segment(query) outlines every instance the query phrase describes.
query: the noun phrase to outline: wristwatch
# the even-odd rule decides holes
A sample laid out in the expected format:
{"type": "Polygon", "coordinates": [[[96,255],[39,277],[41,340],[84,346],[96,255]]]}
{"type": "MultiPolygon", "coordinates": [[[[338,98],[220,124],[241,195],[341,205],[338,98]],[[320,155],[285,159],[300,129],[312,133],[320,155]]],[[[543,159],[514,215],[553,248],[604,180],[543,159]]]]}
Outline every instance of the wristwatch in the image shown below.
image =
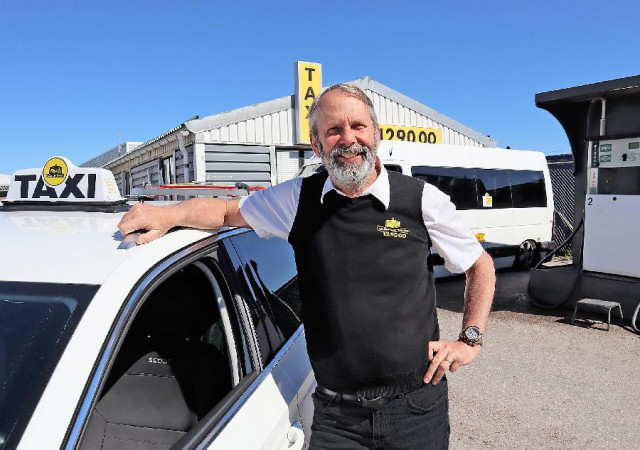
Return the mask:
{"type": "Polygon", "coordinates": [[[463,329],[459,336],[458,340],[472,347],[483,344],[483,335],[478,327],[473,325],[467,327],[463,329]]]}

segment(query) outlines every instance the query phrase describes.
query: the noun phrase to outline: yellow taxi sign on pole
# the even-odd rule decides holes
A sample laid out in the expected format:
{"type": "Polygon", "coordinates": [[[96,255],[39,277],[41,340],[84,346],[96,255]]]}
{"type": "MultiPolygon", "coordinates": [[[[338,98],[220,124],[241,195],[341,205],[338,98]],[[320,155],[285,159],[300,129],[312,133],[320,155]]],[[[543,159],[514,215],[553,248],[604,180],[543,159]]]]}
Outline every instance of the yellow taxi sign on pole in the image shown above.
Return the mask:
{"type": "Polygon", "coordinates": [[[320,94],[322,87],[322,83],[321,64],[299,61],[295,61],[295,123],[296,127],[295,140],[296,144],[310,144],[309,134],[308,111],[314,99],[320,94]]]}

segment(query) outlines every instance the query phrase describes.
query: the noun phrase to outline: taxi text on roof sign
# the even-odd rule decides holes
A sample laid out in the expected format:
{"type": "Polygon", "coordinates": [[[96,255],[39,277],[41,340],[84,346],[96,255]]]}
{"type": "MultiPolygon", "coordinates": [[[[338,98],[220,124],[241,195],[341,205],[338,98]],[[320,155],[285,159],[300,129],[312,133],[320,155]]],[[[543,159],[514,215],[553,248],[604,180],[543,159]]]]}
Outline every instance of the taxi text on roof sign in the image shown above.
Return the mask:
{"type": "Polygon", "coordinates": [[[27,169],[18,171],[13,174],[6,199],[7,203],[39,202],[78,203],[111,203],[123,201],[112,173],[106,169],[77,167],[64,157],[55,156],[49,159],[42,168],[27,169]]]}

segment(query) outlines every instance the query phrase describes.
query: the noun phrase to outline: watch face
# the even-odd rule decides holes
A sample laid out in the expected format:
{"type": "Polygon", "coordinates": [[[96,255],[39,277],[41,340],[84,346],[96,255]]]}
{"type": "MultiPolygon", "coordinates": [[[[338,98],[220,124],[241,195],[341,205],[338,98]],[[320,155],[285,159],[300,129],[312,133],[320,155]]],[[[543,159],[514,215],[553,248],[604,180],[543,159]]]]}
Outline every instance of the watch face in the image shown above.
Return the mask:
{"type": "Polygon", "coordinates": [[[469,340],[473,341],[477,341],[480,337],[481,334],[479,329],[474,326],[472,326],[465,329],[465,335],[469,340]]]}

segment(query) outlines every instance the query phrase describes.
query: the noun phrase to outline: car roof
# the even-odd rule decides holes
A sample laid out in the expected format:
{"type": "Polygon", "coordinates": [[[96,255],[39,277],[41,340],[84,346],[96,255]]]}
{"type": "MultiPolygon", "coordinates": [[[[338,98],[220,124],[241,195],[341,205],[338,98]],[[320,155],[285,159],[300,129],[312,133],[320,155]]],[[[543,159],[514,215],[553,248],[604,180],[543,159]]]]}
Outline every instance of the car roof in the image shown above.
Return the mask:
{"type": "Polygon", "coordinates": [[[54,209],[46,211],[12,210],[4,211],[0,205],[0,235],[3,251],[0,260],[0,280],[7,281],[44,282],[101,285],[118,266],[130,260],[135,260],[137,264],[147,264],[151,267],[167,256],[188,245],[210,236],[212,231],[180,229],[148,244],[137,246],[125,242],[117,226],[125,212],[112,213],[80,211],[58,211],[54,209]]]}

